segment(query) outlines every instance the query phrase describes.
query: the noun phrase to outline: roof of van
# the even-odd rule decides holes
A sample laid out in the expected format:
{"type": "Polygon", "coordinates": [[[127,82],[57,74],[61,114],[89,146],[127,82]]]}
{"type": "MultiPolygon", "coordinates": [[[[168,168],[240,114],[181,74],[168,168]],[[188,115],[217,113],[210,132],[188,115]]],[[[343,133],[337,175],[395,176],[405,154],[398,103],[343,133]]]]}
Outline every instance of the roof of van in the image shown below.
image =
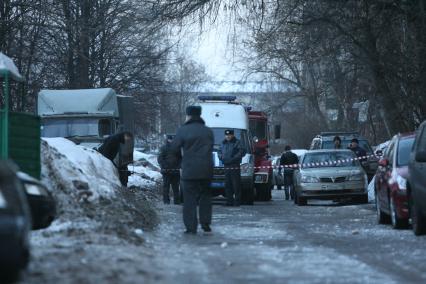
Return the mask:
{"type": "Polygon", "coordinates": [[[38,114],[42,116],[61,115],[72,113],[97,114],[107,114],[119,117],[118,116],[117,96],[114,90],[110,88],[101,88],[97,89],[87,89],[65,90],[42,90],[38,95],[38,114]]]}
{"type": "Polygon", "coordinates": [[[206,126],[213,128],[224,128],[245,129],[249,129],[248,122],[248,117],[245,109],[242,105],[233,103],[213,103],[199,103],[202,108],[202,114],[201,116],[206,123],[206,126]]]}

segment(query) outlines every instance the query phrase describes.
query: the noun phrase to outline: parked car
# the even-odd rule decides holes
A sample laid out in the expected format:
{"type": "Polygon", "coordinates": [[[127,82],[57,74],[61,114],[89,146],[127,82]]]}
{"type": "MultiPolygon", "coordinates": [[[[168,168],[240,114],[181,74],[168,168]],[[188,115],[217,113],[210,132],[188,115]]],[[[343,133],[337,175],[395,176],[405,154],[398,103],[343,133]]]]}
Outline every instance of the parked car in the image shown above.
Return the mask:
{"type": "Polygon", "coordinates": [[[415,234],[418,235],[426,234],[426,121],[424,121],[417,130],[412,150],[410,156],[408,168],[408,177],[407,190],[409,198],[410,209],[410,213],[412,221],[412,227],[415,234]]]}
{"type": "Polygon", "coordinates": [[[379,162],[379,166],[375,176],[375,182],[374,187],[377,218],[379,224],[387,223],[391,221],[393,227],[397,229],[404,228],[408,226],[409,215],[407,193],[408,164],[411,150],[415,137],[415,133],[408,133],[395,135],[384,152],[382,157],[379,162]]]}
{"type": "Polygon", "coordinates": [[[28,202],[30,207],[32,220],[32,229],[34,230],[46,228],[52,223],[56,216],[56,202],[52,195],[43,183],[22,172],[18,172],[18,177],[24,186],[28,202]]]}
{"type": "Polygon", "coordinates": [[[295,202],[299,205],[306,205],[308,199],[334,200],[351,199],[360,203],[368,203],[367,182],[367,176],[359,161],[355,159],[356,157],[352,151],[346,149],[342,150],[333,150],[327,149],[325,150],[315,150],[309,151],[303,156],[302,165],[296,176],[296,191],[295,202]]]}
{"type": "Polygon", "coordinates": [[[352,138],[357,138],[359,142],[359,146],[364,149],[369,157],[367,160],[362,162],[363,167],[367,174],[369,182],[375,174],[378,166],[378,158],[374,155],[373,150],[370,144],[366,138],[362,136],[357,132],[321,132],[321,134],[317,135],[312,141],[310,148],[310,150],[323,149],[334,149],[334,144],[333,140],[335,136],[339,136],[342,141],[341,145],[343,149],[347,148],[351,142],[352,138]]]}
{"type": "Polygon", "coordinates": [[[30,252],[29,243],[29,233],[31,226],[31,218],[30,211],[23,186],[16,175],[14,166],[8,162],[1,161],[0,164],[0,282],[3,283],[17,278],[21,269],[25,268],[28,264],[30,252]]]}

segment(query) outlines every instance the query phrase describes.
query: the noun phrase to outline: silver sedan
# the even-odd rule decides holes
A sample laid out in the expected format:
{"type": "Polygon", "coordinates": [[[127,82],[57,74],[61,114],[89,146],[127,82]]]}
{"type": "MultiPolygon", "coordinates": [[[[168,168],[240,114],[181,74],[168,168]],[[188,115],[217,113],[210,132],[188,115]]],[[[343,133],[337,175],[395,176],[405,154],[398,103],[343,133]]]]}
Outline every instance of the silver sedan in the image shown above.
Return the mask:
{"type": "Polygon", "coordinates": [[[309,151],[305,154],[301,163],[302,165],[296,176],[296,193],[295,202],[299,205],[306,205],[308,199],[337,200],[350,198],[359,203],[368,203],[367,180],[367,175],[353,152],[349,150],[331,150],[317,150],[309,151]]]}

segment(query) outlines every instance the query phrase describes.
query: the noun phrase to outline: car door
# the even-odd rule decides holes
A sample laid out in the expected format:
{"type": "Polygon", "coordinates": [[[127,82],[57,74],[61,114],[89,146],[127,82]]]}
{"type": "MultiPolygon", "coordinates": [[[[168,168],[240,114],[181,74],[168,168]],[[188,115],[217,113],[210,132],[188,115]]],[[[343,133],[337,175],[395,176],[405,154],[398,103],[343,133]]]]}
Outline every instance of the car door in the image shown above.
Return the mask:
{"type": "Polygon", "coordinates": [[[381,208],[385,211],[389,211],[390,206],[389,205],[389,196],[388,192],[389,184],[389,179],[391,175],[394,162],[395,149],[397,142],[397,138],[393,138],[383,156],[382,161],[387,161],[388,165],[380,169],[378,184],[378,192],[380,203],[381,208]]]}
{"type": "Polygon", "coordinates": [[[416,153],[420,151],[426,151],[426,125],[424,122],[422,126],[419,130],[417,140],[415,146],[414,153],[414,157],[412,157],[412,161],[413,165],[410,169],[410,175],[411,181],[415,190],[415,197],[418,202],[421,202],[423,208],[426,207],[426,177],[425,173],[426,169],[426,164],[416,161],[415,158],[416,153]]]}

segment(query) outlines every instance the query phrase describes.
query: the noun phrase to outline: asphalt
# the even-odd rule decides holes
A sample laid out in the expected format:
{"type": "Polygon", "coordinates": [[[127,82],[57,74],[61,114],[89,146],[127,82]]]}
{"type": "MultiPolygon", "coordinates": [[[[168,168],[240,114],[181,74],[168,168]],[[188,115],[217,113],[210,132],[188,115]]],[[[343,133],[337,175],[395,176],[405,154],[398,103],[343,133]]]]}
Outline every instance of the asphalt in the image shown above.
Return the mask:
{"type": "Polygon", "coordinates": [[[370,204],[358,205],[318,201],[311,202],[306,206],[300,207],[283,199],[283,191],[274,190],[272,202],[259,202],[252,206],[243,206],[236,208],[224,207],[222,201],[216,200],[213,215],[213,235],[205,235],[200,232],[195,236],[184,235],[181,217],[181,206],[162,206],[160,213],[162,223],[156,232],[148,237],[148,245],[155,249],[153,260],[160,269],[158,281],[164,283],[426,283],[426,237],[415,237],[411,230],[394,230],[389,226],[376,224],[374,205],[370,204]]]}

